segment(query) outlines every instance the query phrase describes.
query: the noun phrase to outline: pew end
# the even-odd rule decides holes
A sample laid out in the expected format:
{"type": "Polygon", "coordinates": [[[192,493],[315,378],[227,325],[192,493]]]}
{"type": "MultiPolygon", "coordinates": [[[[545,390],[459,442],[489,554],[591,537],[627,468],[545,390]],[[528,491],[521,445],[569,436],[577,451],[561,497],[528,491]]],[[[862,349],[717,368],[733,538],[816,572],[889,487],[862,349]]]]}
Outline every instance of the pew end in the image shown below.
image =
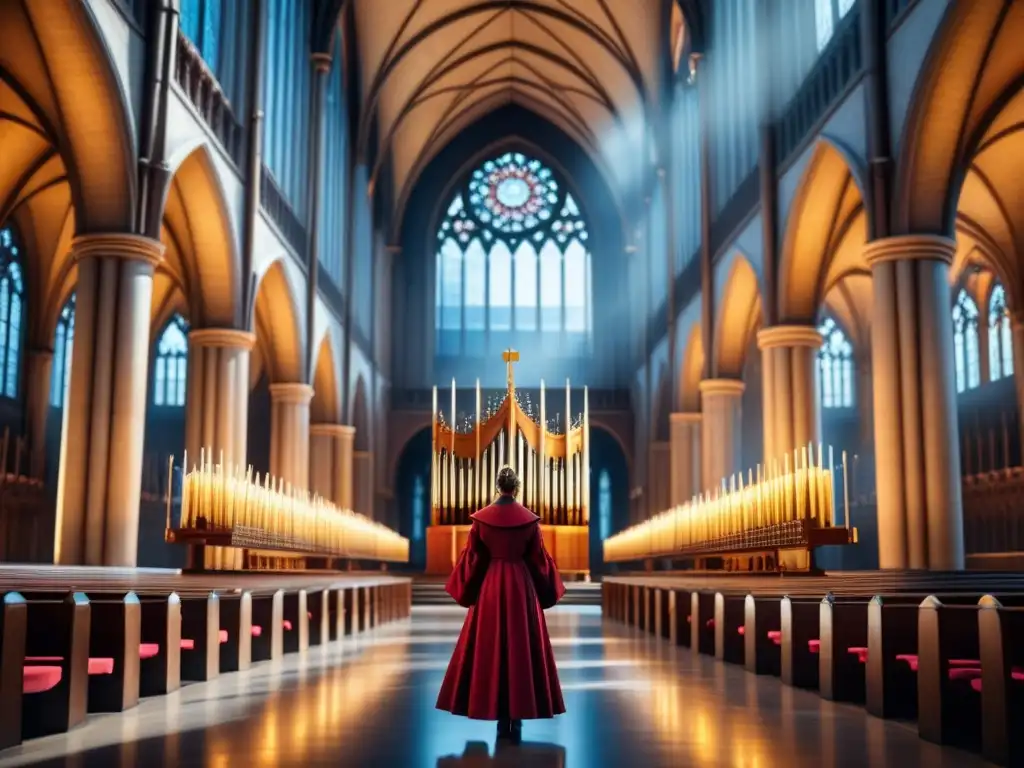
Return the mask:
{"type": "Polygon", "coordinates": [[[156,646],[156,653],[139,659],[139,695],[143,697],[167,694],[179,689],[181,677],[181,640],[182,634],[181,601],[177,593],[172,592],[167,595],[145,595],[141,596],[141,645],[156,646]]]}
{"type": "Polygon", "coordinates": [[[744,661],[747,671],[756,674],[768,674],[776,676],[781,675],[781,644],[777,644],[769,633],[781,631],[781,600],[774,597],[757,597],[749,593],[744,599],[744,661]]]}
{"type": "Polygon", "coordinates": [[[786,685],[814,690],[819,688],[820,664],[820,601],[810,598],[784,596],[780,601],[780,661],[781,679],[786,685]]]}
{"type": "Polygon", "coordinates": [[[90,602],[89,658],[113,659],[113,669],[107,674],[88,674],[88,697],[87,708],[89,712],[121,712],[136,706],[139,700],[140,686],[141,604],[134,592],[129,592],[122,597],[93,595],[90,602]]]}
{"type": "Polygon", "coordinates": [[[221,672],[243,671],[251,668],[253,635],[252,628],[252,595],[250,591],[243,590],[221,595],[219,615],[220,628],[227,632],[227,640],[219,645],[219,668],[221,672]]]}
{"type": "Polygon", "coordinates": [[[19,592],[5,592],[0,607],[0,713],[0,750],[20,744],[22,739],[22,701],[24,682],[24,665],[27,617],[27,606],[24,598],[19,592]]]}
{"type": "Polygon", "coordinates": [[[220,598],[216,592],[210,592],[183,596],[181,608],[181,679],[189,681],[208,681],[216,678],[220,671],[220,598]],[[192,647],[188,647],[187,640],[192,640],[192,647]]]}
{"type": "Polygon", "coordinates": [[[862,653],[854,653],[851,649],[867,649],[867,616],[868,600],[860,598],[838,598],[829,593],[819,604],[820,649],[818,654],[819,670],[819,690],[823,699],[860,704],[865,702],[866,667],[862,653]]]}

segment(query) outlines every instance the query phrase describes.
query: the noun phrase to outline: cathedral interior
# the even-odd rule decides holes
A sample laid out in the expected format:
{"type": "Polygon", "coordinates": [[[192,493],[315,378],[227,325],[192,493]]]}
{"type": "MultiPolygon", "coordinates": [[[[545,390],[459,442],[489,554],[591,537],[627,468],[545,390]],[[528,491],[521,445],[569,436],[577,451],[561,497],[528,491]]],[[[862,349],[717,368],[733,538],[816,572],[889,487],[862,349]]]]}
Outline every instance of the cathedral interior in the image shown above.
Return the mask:
{"type": "Polygon", "coordinates": [[[223,765],[448,766],[1024,766],[1024,230],[1015,223],[1024,186],[1024,0],[0,0],[0,765],[223,765]],[[526,724],[521,744],[495,744],[493,725],[435,711],[434,700],[465,615],[442,591],[475,510],[491,501],[495,469],[514,465],[568,589],[561,605],[546,612],[568,712],[526,724]]]}

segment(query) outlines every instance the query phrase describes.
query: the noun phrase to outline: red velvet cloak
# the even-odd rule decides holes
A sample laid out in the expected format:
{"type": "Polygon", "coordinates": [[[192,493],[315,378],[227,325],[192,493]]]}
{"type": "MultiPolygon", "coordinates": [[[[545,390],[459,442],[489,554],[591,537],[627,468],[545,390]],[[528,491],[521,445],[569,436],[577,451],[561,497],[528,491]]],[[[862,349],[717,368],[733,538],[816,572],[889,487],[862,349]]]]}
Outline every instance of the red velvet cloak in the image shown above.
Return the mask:
{"type": "Polygon", "coordinates": [[[563,596],[565,589],[552,558],[544,548],[537,516],[510,497],[501,497],[498,501],[474,514],[469,539],[445,588],[459,604],[470,608],[438,697],[436,708],[481,720],[550,718],[565,711],[555,661],[542,608],[552,606],[563,596]]]}

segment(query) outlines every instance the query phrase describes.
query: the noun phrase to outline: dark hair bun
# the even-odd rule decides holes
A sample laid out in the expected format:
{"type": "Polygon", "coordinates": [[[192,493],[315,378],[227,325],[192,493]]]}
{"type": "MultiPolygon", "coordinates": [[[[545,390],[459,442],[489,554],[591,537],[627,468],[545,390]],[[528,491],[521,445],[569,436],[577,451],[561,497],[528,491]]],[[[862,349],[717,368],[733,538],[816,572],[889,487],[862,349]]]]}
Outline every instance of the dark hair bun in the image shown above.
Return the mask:
{"type": "Polygon", "coordinates": [[[520,486],[520,481],[515,471],[510,466],[504,466],[499,471],[496,480],[496,485],[499,492],[503,494],[516,494],[520,486]]]}

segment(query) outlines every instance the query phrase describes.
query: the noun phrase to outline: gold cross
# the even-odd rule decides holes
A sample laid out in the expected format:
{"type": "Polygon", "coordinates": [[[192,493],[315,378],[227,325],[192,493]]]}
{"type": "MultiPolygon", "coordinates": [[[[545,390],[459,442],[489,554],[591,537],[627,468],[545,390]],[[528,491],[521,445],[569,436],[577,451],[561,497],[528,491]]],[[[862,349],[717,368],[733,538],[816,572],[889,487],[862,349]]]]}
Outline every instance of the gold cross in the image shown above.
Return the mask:
{"type": "Polygon", "coordinates": [[[507,385],[510,391],[514,388],[513,364],[521,359],[518,351],[508,348],[502,355],[503,360],[507,365],[507,385]]]}

